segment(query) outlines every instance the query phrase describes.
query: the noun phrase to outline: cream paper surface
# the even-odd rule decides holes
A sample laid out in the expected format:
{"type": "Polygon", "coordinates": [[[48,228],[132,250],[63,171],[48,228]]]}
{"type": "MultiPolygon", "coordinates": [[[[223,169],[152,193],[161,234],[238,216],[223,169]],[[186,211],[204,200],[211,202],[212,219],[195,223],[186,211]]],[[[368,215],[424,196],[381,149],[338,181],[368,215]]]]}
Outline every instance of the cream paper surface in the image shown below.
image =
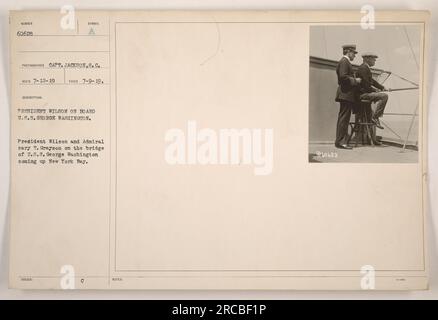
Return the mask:
{"type": "Polygon", "coordinates": [[[313,25],[360,24],[361,12],[308,12],[302,11],[248,12],[76,11],[72,29],[62,29],[60,23],[65,15],[55,11],[15,11],[10,14],[11,68],[11,213],[10,286],[23,289],[60,288],[70,279],[77,289],[360,289],[365,275],[360,268],[371,265],[375,271],[375,290],[427,289],[427,257],[425,245],[426,185],[426,108],[424,79],[428,16],[426,12],[376,12],[377,24],[417,24],[422,30],[420,72],[418,163],[312,163],[308,161],[309,28],[313,25]],[[165,161],[166,130],[177,128],[188,134],[188,121],[196,121],[197,129],[250,128],[273,128],[273,166],[271,175],[254,175],[254,164],[206,164],[171,165],[165,161]]]}

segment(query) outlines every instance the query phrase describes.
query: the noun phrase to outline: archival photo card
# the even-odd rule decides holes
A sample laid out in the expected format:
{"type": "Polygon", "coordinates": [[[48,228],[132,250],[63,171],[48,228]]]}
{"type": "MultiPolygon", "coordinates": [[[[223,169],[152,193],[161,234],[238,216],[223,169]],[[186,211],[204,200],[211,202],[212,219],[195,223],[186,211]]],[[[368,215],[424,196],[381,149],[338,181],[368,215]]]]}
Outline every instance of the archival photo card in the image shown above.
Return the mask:
{"type": "Polygon", "coordinates": [[[109,289],[374,290],[413,290],[428,288],[428,257],[426,247],[427,172],[425,83],[428,13],[419,11],[361,13],[357,11],[86,11],[14,11],[10,13],[11,83],[11,178],[10,287],[22,289],[109,289]]]}

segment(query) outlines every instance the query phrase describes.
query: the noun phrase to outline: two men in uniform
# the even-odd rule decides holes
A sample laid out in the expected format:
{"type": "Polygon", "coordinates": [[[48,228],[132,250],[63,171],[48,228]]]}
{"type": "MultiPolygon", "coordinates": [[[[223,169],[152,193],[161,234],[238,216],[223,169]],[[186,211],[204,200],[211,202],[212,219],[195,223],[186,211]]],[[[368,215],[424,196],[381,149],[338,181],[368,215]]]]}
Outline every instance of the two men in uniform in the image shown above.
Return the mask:
{"type": "Polygon", "coordinates": [[[362,54],[363,60],[362,64],[358,69],[356,74],[351,63],[354,59],[357,53],[356,49],[356,45],[343,45],[343,56],[338,63],[336,70],[338,81],[338,87],[335,100],[340,103],[340,109],[337,122],[335,146],[341,149],[353,149],[346,142],[348,134],[348,128],[352,111],[358,106],[360,107],[360,100],[365,100],[376,103],[376,108],[371,120],[378,128],[383,129],[380,123],[379,118],[383,115],[386,104],[388,100],[388,94],[381,92],[387,89],[372,78],[371,67],[373,67],[378,56],[372,53],[366,53],[362,54]]]}

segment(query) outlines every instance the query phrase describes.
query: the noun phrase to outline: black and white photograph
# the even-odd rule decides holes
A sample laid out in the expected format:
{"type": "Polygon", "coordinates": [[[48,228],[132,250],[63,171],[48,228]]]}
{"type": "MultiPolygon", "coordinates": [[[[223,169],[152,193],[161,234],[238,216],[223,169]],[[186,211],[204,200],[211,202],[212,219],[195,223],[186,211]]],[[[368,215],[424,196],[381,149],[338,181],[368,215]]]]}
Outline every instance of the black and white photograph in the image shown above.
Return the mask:
{"type": "Polygon", "coordinates": [[[380,24],[367,29],[360,25],[319,25],[310,27],[309,108],[309,162],[372,163],[418,163],[418,151],[421,144],[420,125],[420,113],[421,107],[420,94],[422,50],[421,46],[422,28],[421,24],[391,25],[380,24]]]}

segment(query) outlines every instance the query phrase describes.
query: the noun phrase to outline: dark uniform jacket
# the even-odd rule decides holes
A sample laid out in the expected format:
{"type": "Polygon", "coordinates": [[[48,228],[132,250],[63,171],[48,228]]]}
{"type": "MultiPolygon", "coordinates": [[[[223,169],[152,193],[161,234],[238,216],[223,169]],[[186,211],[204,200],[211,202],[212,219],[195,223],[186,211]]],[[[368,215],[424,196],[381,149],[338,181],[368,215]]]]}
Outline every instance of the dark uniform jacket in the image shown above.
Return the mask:
{"type": "Polygon", "coordinates": [[[338,87],[336,95],[336,102],[347,101],[353,103],[357,101],[358,88],[358,84],[355,78],[353,67],[348,58],[342,57],[337,66],[336,71],[338,79],[338,87]]]}
{"type": "Polygon", "coordinates": [[[373,86],[383,91],[384,87],[385,86],[383,86],[373,79],[371,70],[367,64],[363,63],[358,69],[357,72],[357,76],[362,79],[362,81],[360,85],[360,94],[367,93],[375,92],[376,90],[371,86],[373,86]]]}

